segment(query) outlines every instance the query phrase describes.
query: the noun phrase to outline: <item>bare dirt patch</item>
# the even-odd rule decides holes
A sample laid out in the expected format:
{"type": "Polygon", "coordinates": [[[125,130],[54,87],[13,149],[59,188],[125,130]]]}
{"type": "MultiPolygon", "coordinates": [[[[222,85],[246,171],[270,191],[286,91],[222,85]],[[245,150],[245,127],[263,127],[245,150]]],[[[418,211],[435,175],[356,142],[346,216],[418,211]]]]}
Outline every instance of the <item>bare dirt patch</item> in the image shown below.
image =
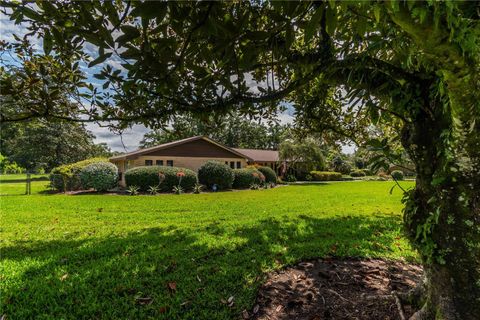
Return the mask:
{"type": "MultiPolygon", "coordinates": [[[[414,287],[416,282],[420,280],[423,272],[421,266],[397,261],[388,261],[377,259],[360,260],[356,259],[321,259],[302,263],[296,266],[272,274],[260,290],[253,310],[243,313],[244,318],[261,319],[281,319],[316,320],[339,319],[401,319],[392,291],[405,292],[414,287]]],[[[415,313],[411,306],[403,305],[406,318],[415,313]]]]}

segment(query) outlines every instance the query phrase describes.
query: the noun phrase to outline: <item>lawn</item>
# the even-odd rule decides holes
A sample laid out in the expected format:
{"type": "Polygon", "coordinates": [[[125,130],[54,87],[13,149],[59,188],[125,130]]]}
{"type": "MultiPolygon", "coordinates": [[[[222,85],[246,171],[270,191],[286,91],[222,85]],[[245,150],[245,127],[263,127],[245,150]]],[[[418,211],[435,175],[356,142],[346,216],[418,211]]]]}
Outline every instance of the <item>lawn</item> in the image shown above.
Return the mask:
{"type": "MultiPolygon", "coordinates": [[[[20,195],[25,194],[26,188],[26,174],[6,174],[8,175],[0,174],[0,195],[20,195]]],[[[44,174],[31,174],[31,193],[42,193],[47,191],[47,186],[49,183],[48,179],[48,175],[44,174]]]]}
{"type": "MultiPolygon", "coordinates": [[[[268,272],[305,259],[329,256],[352,256],[415,260],[416,256],[401,234],[401,192],[397,189],[390,195],[391,182],[369,182],[365,181],[307,185],[283,186],[268,190],[199,194],[144,196],[91,195],[55,195],[1,196],[1,314],[6,314],[9,319],[141,319],[238,319],[243,309],[252,308],[256,292],[268,272]],[[234,306],[223,304],[232,296],[234,306]]],[[[403,182],[405,188],[413,187],[413,182],[403,182]]]]}

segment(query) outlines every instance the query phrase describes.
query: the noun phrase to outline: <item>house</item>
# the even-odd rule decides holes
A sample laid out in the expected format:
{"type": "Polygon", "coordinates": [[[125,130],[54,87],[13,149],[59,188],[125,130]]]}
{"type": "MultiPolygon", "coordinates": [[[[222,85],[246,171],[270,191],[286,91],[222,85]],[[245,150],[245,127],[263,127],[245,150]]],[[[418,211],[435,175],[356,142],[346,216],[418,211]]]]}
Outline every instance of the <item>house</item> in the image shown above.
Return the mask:
{"type": "Polygon", "coordinates": [[[211,160],[223,162],[233,168],[242,168],[250,164],[266,165],[277,171],[280,167],[279,162],[278,151],[268,150],[230,148],[219,143],[205,136],[197,136],[171,142],[148,148],[142,149],[112,157],[108,160],[116,165],[119,171],[120,184],[125,186],[124,173],[131,168],[141,166],[150,166],[154,165],[163,166],[171,166],[187,168],[196,171],[206,162],[211,160]]]}

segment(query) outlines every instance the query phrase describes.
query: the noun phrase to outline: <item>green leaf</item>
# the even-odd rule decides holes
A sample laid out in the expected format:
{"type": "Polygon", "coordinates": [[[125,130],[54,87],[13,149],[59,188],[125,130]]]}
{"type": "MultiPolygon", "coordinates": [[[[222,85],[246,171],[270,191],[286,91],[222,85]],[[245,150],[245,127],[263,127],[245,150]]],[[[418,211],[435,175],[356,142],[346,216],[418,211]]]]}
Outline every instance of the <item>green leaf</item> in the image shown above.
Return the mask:
{"type": "Polygon", "coordinates": [[[151,19],[156,18],[159,24],[164,18],[167,12],[167,3],[158,1],[146,1],[141,3],[134,8],[131,13],[132,16],[139,16],[145,19],[151,19]]]}
{"type": "Polygon", "coordinates": [[[124,34],[121,36],[117,38],[116,42],[120,44],[121,45],[126,43],[134,39],[138,38],[141,34],[140,32],[136,27],[126,25],[128,26],[122,26],[121,29],[124,34]]]}
{"type": "Polygon", "coordinates": [[[52,40],[52,36],[50,32],[47,30],[46,29],[45,34],[43,40],[43,49],[46,55],[49,55],[52,49],[53,44],[52,40]]]}
{"type": "Polygon", "coordinates": [[[92,61],[88,64],[88,67],[91,67],[103,62],[107,59],[113,54],[111,53],[107,53],[103,55],[101,55],[92,61]]]}
{"type": "Polygon", "coordinates": [[[326,25],[327,33],[331,35],[335,32],[337,21],[337,13],[335,7],[334,9],[330,8],[327,8],[326,15],[326,25]]]}
{"type": "Polygon", "coordinates": [[[41,15],[34,10],[28,7],[23,7],[21,11],[22,11],[23,15],[33,20],[38,21],[43,21],[43,19],[42,15],[41,15]]]}
{"type": "Polygon", "coordinates": [[[320,20],[323,14],[323,8],[321,5],[316,11],[308,23],[305,29],[305,34],[304,39],[305,43],[309,41],[313,36],[320,22],[320,20]]]}
{"type": "Polygon", "coordinates": [[[376,6],[373,8],[374,12],[375,19],[377,23],[380,22],[380,16],[381,8],[378,6],[376,6]]]}

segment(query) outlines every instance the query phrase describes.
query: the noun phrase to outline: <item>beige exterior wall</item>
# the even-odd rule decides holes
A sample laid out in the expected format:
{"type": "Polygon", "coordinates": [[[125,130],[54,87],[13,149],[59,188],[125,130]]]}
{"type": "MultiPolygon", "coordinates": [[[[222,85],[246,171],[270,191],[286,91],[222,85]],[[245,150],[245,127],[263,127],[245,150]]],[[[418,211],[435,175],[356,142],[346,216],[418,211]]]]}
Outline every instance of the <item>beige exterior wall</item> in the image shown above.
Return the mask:
{"type": "Polygon", "coordinates": [[[129,169],[134,167],[145,166],[145,160],[152,160],[154,166],[157,160],[163,160],[163,165],[166,166],[167,164],[167,160],[173,160],[173,166],[178,167],[190,169],[196,171],[205,163],[210,160],[222,162],[223,163],[227,162],[230,167],[230,162],[234,162],[235,169],[237,166],[237,162],[240,162],[242,169],[247,165],[246,159],[240,158],[217,158],[195,157],[184,157],[162,156],[151,156],[145,155],[133,160],[120,160],[112,161],[117,167],[121,176],[120,185],[125,186],[125,171],[129,169]]]}

